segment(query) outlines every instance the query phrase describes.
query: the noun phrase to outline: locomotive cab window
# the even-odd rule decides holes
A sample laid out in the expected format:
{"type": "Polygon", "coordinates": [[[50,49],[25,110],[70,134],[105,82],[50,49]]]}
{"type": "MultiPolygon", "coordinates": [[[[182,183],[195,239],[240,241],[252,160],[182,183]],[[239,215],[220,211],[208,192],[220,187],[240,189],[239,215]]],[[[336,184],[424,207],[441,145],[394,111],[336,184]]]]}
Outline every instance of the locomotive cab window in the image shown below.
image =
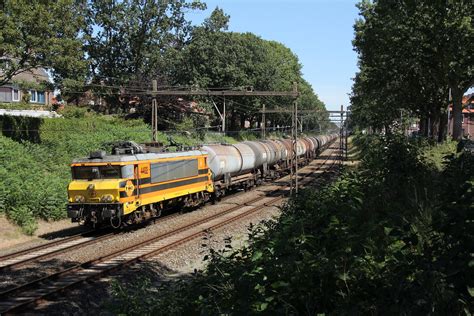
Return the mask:
{"type": "Polygon", "coordinates": [[[134,165],[126,165],[121,167],[121,178],[127,179],[130,178],[134,178],[134,165]]]}
{"type": "Polygon", "coordinates": [[[90,166],[72,167],[72,178],[75,179],[82,180],[105,179],[117,179],[121,178],[121,166],[105,165],[107,166],[90,166]]]}

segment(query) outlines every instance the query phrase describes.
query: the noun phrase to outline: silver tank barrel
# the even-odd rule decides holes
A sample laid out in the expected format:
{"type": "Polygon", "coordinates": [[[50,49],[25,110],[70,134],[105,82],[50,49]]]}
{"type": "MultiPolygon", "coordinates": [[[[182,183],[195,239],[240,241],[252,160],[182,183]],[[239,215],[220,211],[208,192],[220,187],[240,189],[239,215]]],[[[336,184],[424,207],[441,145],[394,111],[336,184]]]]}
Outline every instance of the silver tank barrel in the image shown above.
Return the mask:
{"type": "Polygon", "coordinates": [[[306,146],[304,142],[300,139],[298,139],[297,142],[297,155],[298,157],[304,155],[306,152],[306,146]]]}
{"type": "Polygon", "coordinates": [[[215,180],[221,178],[225,173],[234,174],[239,172],[242,168],[242,157],[239,151],[235,146],[231,145],[206,145],[201,148],[208,153],[208,164],[213,174],[213,177],[215,180]]]}
{"type": "Polygon", "coordinates": [[[317,139],[315,138],[317,137],[310,137],[310,140],[313,142],[314,148],[315,153],[317,151],[319,147],[319,143],[317,139]]]}
{"type": "Polygon", "coordinates": [[[239,151],[242,161],[241,171],[240,169],[239,173],[245,173],[252,170],[256,167],[257,157],[255,153],[249,145],[244,143],[238,143],[233,146],[239,151]]]}
{"type": "Polygon", "coordinates": [[[286,149],[284,145],[279,141],[277,140],[270,140],[270,141],[276,149],[277,151],[277,161],[285,160],[286,158],[286,149]]]}
{"type": "MultiPolygon", "coordinates": [[[[213,174],[214,181],[222,178],[224,174],[236,175],[246,173],[259,168],[265,164],[272,165],[280,161],[291,159],[293,152],[293,141],[290,139],[283,139],[279,140],[251,141],[242,142],[234,145],[225,145],[221,144],[213,145],[206,145],[201,148],[208,153],[208,164],[213,174]]],[[[296,146],[298,157],[305,155],[305,153],[314,152],[322,147],[332,140],[336,138],[337,134],[321,135],[314,137],[309,137],[298,139],[296,146]]]]}
{"type": "Polygon", "coordinates": [[[268,165],[272,165],[276,163],[279,159],[280,154],[278,149],[275,144],[268,140],[264,140],[266,141],[260,141],[266,148],[268,153],[267,158],[267,163],[268,165]]]}
{"type": "Polygon", "coordinates": [[[281,152],[281,160],[286,160],[288,159],[290,154],[288,152],[287,146],[285,144],[282,140],[274,140],[275,142],[279,144],[281,152]]]}
{"type": "Polygon", "coordinates": [[[255,164],[255,168],[259,168],[260,167],[265,163],[267,162],[267,155],[268,157],[267,151],[263,144],[259,142],[255,141],[246,141],[242,143],[245,144],[251,148],[254,151],[256,159],[255,164]]]}

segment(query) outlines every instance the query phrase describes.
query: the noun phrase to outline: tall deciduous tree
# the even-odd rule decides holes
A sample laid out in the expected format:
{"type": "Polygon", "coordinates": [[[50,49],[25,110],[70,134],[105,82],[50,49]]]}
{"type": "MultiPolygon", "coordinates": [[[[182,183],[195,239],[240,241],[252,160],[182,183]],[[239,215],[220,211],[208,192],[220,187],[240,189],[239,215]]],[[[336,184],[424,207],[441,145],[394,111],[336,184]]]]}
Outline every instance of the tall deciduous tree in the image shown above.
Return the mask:
{"type": "MultiPolygon", "coordinates": [[[[310,86],[301,78],[301,66],[295,54],[281,43],[264,40],[251,33],[224,32],[227,27],[229,18],[221,9],[216,8],[209,18],[204,22],[203,26],[194,30],[190,41],[178,56],[176,60],[173,75],[174,84],[189,85],[204,88],[219,89],[240,88],[244,89],[286,91],[293,89],[293,82],[301,83],[304,103],[306,107],[325,108],[314,93],[310,86]]],[[[292,98],[226,98],[227,108],[230,118],[230,129],[236,129],[243,126],[245,121],[255,122],[260,121],[260,111],[264,102],[267,108],[288,106],[292,104],[292,98]]],[[[280,117],[281,121],[288,121],[287,117],[280,117]]],[[[273,116],[276,120],[279,116],[273,116]]]]}
{"type": "Polygon", "coordinates": [[[82,40],[80,36],[80,31],[84,25],[85,0],[6,0],[1,2],[0,7],[1,12],[0,19],[0,86],[6,84],[17,74],[39,67],[50,69],[56,83],[60,84],[63,78],[82,78],[85,74],[86,65],[82,48],[82,40]]]}
{"type": "Polygon", "coordinates": [[[167,62],[164,56],[170,50],[181,49],[187,41],[189,33],[192,28],[190,23],[185,16],[186,10],[204,8],[204,4],[198,1],[174,0],[165,1],[155,0],[98,0],[91,2],[89,7],[86,49],[91,63],[91,76],[93,82],[108,85],[128,84],[162,76],[167,62]]]}
{"type": "Polygon", "coordinates": [[[473,84],[474,50],[474,9],[472,1],[417,1],[401,0],[395,1],[379,0],[377,1],[363,1],[358,5],[362,19],[356,22],[354,46],[359,55],[360,72],[356,75],[352,97],[354,118],[360,123],[376,127],[390,125],[400,114],[400,110],[407,110],[419,116],[426,135],[429,128],[428,121],[432,131],[437,131],[440,140],[444,132],[446,108],[448,101],[448,89],[452,90],[454,102],[454,126],[453,137],[457,139],[461,138],[461,99],[464,92],[473,84]]]}

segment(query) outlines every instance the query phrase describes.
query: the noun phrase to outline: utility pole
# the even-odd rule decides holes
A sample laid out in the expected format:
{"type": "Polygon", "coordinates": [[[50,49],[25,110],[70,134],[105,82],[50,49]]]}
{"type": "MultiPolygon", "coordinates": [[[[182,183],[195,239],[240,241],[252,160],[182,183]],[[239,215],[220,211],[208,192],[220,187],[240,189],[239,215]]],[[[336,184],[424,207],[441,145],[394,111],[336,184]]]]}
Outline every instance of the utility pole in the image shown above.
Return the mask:
{"type": "Polygon", "coordinates": [[[341,105],[340,116],[340,152],[341,162],[343,158],[344,143],[343,134],[343,127],[344,129],[343,122],[343,116],[344,114],[343,109],[343,105],[341,105]]]}
{"type": "Polygon", "coordinates": [[[226,135],[226,102],[225,97],[224,95],[223,104],[223,108],[222,125],[222,131],[225,137],[226,135]]]}
{"type": "Polygon", "coordinates": [[[290,195],[293,195],[294,189],[294,175],[295,177],[294,170],[295,161],[296,153],[296,149],[295,151],[296,145],[294,140],[295,138],[295,127],[294,129],[295,123],[295,114],[294,109],[293,107],[291,114],[291,133],[292,147],[290,159],[290,195]]]}
{"type": "MultiPolygon", "coordinates": [[[[298,194],[298,159],[297,152],[298,130],[298,104],[296,98],[293,103],[292,120],[292,136],[293,142],[292,147],[293,151],[291,169],[291,182],[290,193],[293,194],[293,178],[294,180],[294,190],[295,194],[298,194]]],[[[295,81],[293,87],[293,92],[297,94],[297,84],[295,81]]]]}
{"type": "Polygon", "coordinates": [[[157,80],[152,80],[153,95],[152,104],[152,141],[155,142],[157,141],[158,125],[157,103],[156,97],[157,87],[157,80]]]}
{"type": "Polygon", "coordinates": [[[297,124],[298,120],[297,121],[298,113],[298,104],[296,99],[295,98],[294,105],[294,114],[295,120],[294,131],[294,143],[295,163],[295,194],[298,194],[298,163],[297,150],[298,132],[298,128],[297,124]]]}
{"type": "Polygon", "coordinates": [[[345,140],[346,154],[345,158],[347,162],[348,159],[348,125],[349,119],[348,121],[349,111],[349,107],[348,107],[346,112],[345,129],[345,140]]]}
{"type": "Polygon", "coordinates": [[[226,103],[225,96],[250,96],[254,97],[265,96],[294,97],[294,98],[298,97],[298,92],[292,91],[254,91],[224,90],[219,91],[205,90],[158,90],[157,81],[153,79],[153,89],[145,91],[141,93],[128,93],[133,95],[137,95],[141,94],[153,97],[152,106],[152,123],[153,139],[155,142],[158,128],[157,127],[157,109],[156,96],[206,96],[210,97],[213,96],[219,96],[224,98],[223,110],[222,129],[225,136],[226,132],[226,103]]]}
{"type": "Polygon", "coordinates": [[[262,139],[266,139],[266,125],[265,108],[265,102],[262,106],[262,124],[261,128],[262,134],[262,139]]]}
{"type": "Polygon", "coordinates": [[[220,129],[221,127],[221,132],[224,132],[225,122],[223,114],[222,114],[214,101],[215,100],[211,100],[214,106],[214,107],[218,113],[221,120],[221,124],[220,129]]]}

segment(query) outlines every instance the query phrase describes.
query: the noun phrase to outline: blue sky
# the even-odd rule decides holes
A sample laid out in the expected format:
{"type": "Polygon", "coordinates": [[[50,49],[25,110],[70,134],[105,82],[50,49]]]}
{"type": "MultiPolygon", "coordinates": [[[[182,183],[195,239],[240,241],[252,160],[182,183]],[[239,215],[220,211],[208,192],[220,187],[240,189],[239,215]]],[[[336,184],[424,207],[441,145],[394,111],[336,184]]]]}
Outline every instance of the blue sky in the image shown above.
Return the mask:
{"type": "Polygon", "coordinates": [[[264,39],[279,41],[291,49],[299,58],[300,62],[303,66],[303,76],[312,86],[319,98],[325,103],[328,110],[339,110],[342,103],[345,107],[349,104],[348,92],[350,93],[353,78],[357,69],[357,62],[356,53],[352,50],[353,26],[358,13],[355,4],[359,1],[353,0],[224,0],[219,1],[209,0],[203,0],[207,5],[207,11],[189,13],[188,16],[195,24],[199,24],[218,6],[231,16],[229,30],[239,32],[251,32],[260,36],[264,39]]]}

